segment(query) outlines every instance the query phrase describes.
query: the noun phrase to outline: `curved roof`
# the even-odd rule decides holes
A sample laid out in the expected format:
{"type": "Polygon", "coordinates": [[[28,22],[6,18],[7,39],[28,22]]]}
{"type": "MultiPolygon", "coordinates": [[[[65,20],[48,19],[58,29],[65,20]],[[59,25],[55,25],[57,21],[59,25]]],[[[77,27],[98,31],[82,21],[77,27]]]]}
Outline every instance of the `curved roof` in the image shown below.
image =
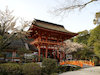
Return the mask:
{"type": "Polygon", "coordinates": [[[33,42],[33,39],[30,39],[26,38],[28,39],[23,42],[21,39],[14,39],[11,43],[7,48],[8,49],[17,50],[21,48],[23,48],[27,49],[25,45],[25,42],[28,46],[30,51],[31,50],[36,50],[38,49],[34,46],[29,44],[32,40],[33,42]]]}
{"type": "Polygon", "coordinates": [[[40,20],[36,19],[35,19],[32,24],[37,26],[42,27],[48,29],[54,30],[67,33],[74,33],[72,32],[71,32],[65,29],[64,26],[52,23],[40,20]]]}

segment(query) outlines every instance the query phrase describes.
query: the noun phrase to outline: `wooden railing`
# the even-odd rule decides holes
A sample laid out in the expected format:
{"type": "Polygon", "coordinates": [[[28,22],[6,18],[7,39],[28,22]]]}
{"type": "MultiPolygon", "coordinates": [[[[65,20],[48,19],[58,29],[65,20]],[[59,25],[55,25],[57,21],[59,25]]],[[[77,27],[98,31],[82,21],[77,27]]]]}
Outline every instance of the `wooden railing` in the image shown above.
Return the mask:
{"type": "Polygon", "coordinates": [[[94,62],[83,60],[78,60],[80,61],[76,60],[71,60],[73,61],[64,61],[60,62],[60,65],[68,65],[66,64],[74,65],[78,66],[83,67],[83,65],[92,66],[94,66],[94,62]]]}

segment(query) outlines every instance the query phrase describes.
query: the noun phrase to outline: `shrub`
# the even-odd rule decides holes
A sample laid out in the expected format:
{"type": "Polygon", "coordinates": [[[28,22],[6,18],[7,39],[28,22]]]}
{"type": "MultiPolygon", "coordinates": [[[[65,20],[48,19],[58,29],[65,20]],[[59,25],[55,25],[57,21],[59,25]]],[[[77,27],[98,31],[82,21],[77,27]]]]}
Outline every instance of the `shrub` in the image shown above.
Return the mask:
{"type": "Polygon", "coordinates": [[[94,61],[95,65],[98,65],[99,63],[99,58],[98,57],[94,57],[93,56],[92,61],[94,61]]]}
{"type": "Polygon", "coordinates": [[[58,75],[58,73],[53,73],[50,75],[58,75]]]}
{"type": "MultiPolygon", "coordinates": [[[[48,74],[49,75],[53,73],[56,73],[57,71],[57,63],[55,59],[45,58],[44,60],[43,58],[42,65],[42,72],[48,74]]],[[[44,75],[44,74],[43,73],[43,75],[44,75]]]]}
{"type": "Polygon", "coordinates": [[[74,68],[74,70],[78,70],[82,68],[78,66],[74,68]]]}
{"type": "Polygon", "coordinates": [[[34,63],[27,63],[23,65],[22,68],[22,73],[25,75],[41,75],[41,68],[38,64],[34,63]]]}
{"type": "Polygon", "coordinates": [[[76,66],[78,67],[68,66],[60,66],[62,65],[58,66],[58,73],[63,73],[64,72],[77,70],[81,69],[81,67],[76,66]]]}
{"type": "Polygon", "coordinates": [[[0,75],[5,75],[2,73],[0,73],[0,75]]]}
{"type": "Polygon", "coordinates": [[[58,73],[61,73],[66,72],[70,70],[70,67],[69,66],[65,66],[59,65],[58,68],[58,73]]]}
{"type": "Polygon", "coordinates": [[[0,72],[4,75],[17,75],[21,74],[21,68],[19,64],[13,63],[3,63],[5,64],[0,64],[0,72]]]}

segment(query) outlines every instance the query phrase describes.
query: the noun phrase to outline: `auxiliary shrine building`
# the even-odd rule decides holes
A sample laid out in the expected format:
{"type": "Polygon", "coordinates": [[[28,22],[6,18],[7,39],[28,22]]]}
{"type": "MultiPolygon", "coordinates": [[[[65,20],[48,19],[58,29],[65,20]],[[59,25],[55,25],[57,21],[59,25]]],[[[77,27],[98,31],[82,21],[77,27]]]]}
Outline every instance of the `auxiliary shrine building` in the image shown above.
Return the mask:
{"type": "Polygon", "coordinates": [[[38,52],[38,57],[39,55],[38,61],[40,61],[40,57],[52,58],[57,59],[60,61],[61,60],[65,58],[65,54],[63,50],[60,50],[62,46],[63,48],[66,44],[65,45],[64,41],[73,37],[77,35],[77,33],[73,33],[65,29],[64,26],[48,22],[40,20],[35,19],[32,24],[31,28],[29,30],[33,31],[30,33],[30,38],[34,40],[30,42],[30,44],[35,46],[36,48],[37,46],[38,52]]]}

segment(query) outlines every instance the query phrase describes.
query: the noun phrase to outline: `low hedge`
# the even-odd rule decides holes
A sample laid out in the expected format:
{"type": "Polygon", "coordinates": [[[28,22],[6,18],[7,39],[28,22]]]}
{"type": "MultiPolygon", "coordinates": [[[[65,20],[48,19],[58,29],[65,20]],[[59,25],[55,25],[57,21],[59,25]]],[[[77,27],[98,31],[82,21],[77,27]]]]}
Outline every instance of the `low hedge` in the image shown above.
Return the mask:
{"type": "Polygon", "coordinates": [[[6,75],[17,75],[21,74],[21,68],[19,64],[15,63],[3,63],[5,64],[0,64],[0,70],[1,74],[6,75]]]}
{"type": "Polygon", "coordinates": [[[50,75],[58,75],[58,73],[53,73],[50,75]]]}
{"type": "Polygon", "coordinates": [[[20,65],[22,64],[12,63],[3,63],[5,64],[0,64],[0,75],[41,75],[41,68],[38,64],[34,63],[27,63],[20,65]]]}
{"type": "Polygon", "coordinates": [[[41,68],[38,64],[34,63],[27,63],[28,64],[24,64],[22,67],[22,73],[25,75],[41,75],[41,68]]]}

